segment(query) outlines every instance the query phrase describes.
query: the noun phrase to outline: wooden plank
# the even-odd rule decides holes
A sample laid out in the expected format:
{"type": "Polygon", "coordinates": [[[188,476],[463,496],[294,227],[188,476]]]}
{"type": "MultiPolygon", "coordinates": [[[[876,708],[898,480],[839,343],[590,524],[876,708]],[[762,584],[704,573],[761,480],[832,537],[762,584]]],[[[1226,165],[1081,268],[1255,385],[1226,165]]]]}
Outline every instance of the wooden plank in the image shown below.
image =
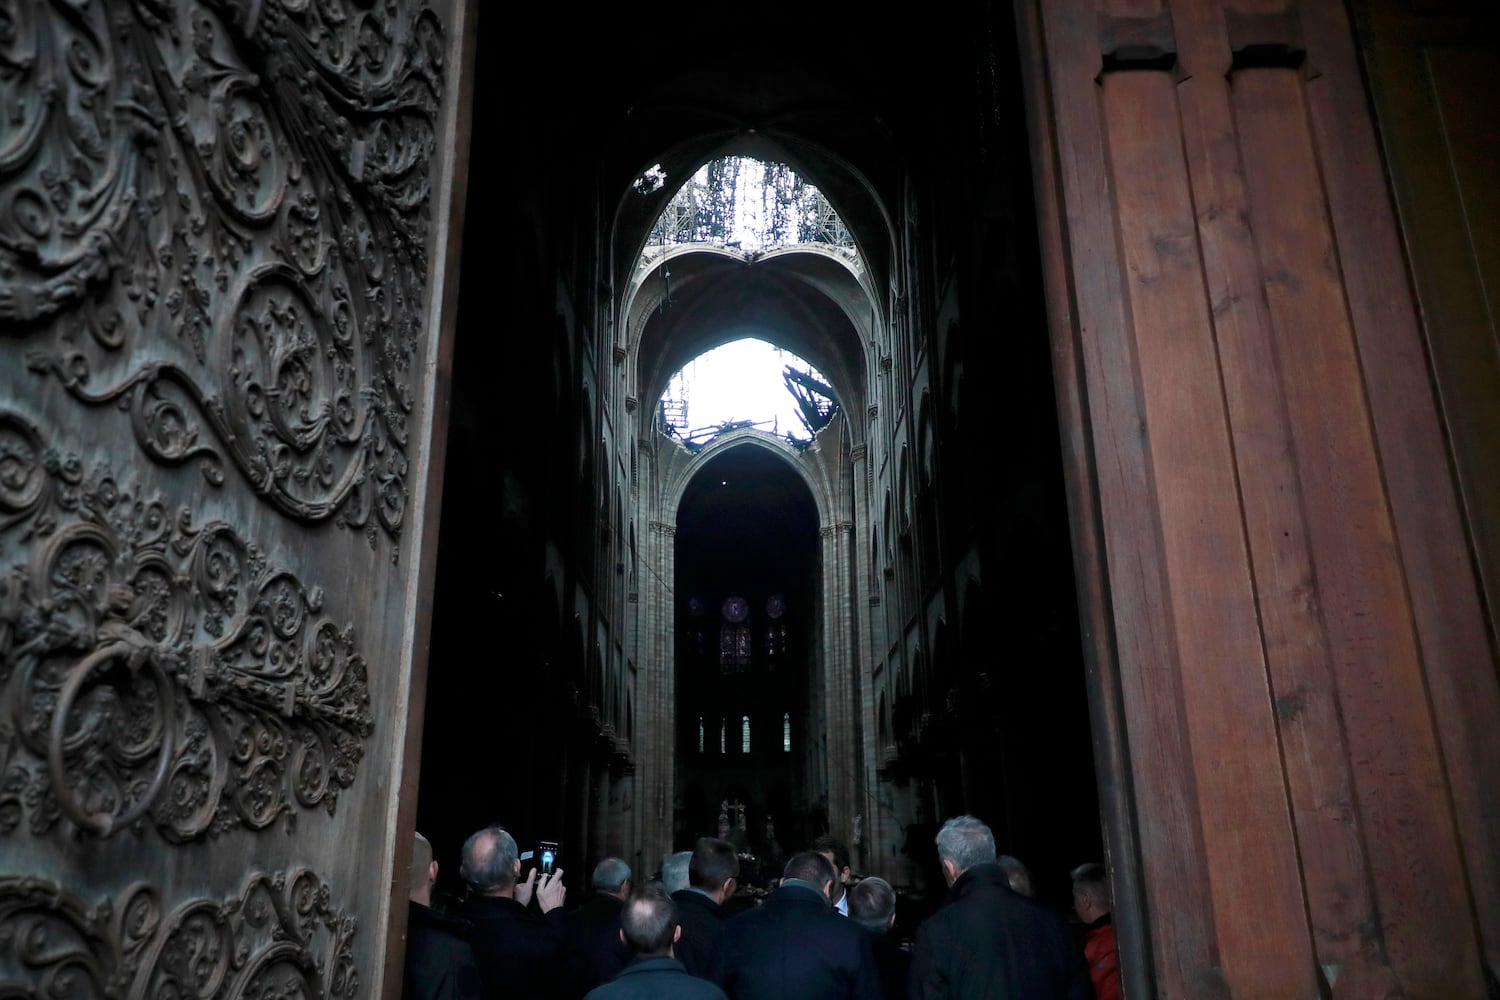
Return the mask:
{"type": "Polygon", "coordinates": [[[1259,270],[1230,102],[1231,52],[1216,12],[1199,4],[1176,7],[1185,81],[1178,89],[1209,299],[1234,441],[1247,538],[1253,557],[1257,604],[1297,834],[1299,858],[1318,959],[1337,996],[1360,997],[1386,995],[1395,981],[1375,942],[1361,931],[1364,915],[1374,910],[1370,876],[1361,837],[1343,728],[1302,512],[1303,496],[1292,454],[1291,433],[1270,337],[1270,321],[1259,285],[1259,270]]]}
{"type": "Polygon", "coordinates": [[[1205,289],[1173,74],[1153,71],[1112,73],[1103,80],[1108,147],[1136,346],[1137,362],[1171,604],[1170,611],[1198,794],[1198,805],[1224,977],[1235,996],[1306,997],[1316,992],[1316,973],[1260,636],[1228,427],[1205,289]]]}
{"type": "Polygon", "coordinates": [[[1151,960],[1151,934],[1140,855],[1135,798],[1129,760],[1124,710],[1097,490],[1097,471],[1091,445],[1093,434],[1085,389],[1066,233],[1064,225],[1054,120],[1050,116],[1051,96],[1039,11],[1031,3],[1017,2],[1015,9],[1037,205],[1037,217],[1072,547],[1079,606],[1102,823],[1113,892],[1113,922],[1116,928],[1123,993],[1131,998],[1157,995],[1151,960]]]}
{"type": "Polygon", "coordinates": [[[1095,78],[1102,63],[1097,37],[1099,10],[1090,0],[1038,3],[1051,89],[1050,115],[1056,127],[1058,168],[1076,310],[1074,315],[1097,481],[1099,515],[1113,611],[1122,698],[1136,800],[1146,897],[1153,916],[1151,943],[1157,987],[1164,996],[1227,997],[1215,935],[1195,783],[1168,609],[1169,599],[1150,461],[1142,428],[1144,419],[1115,229],[1113,197],[1105,161],[1103,114],[1095,78]]]}
{"type": "MultiPolygon", "coordinates": [[[[1291,424],[1321,605],[1338,675],[1340,706],[1346,724],[1358,803],[1374,877],[1377,910],[1364,916],[1384,934],[1384,951],[1408,996],[1467,996],[1480,994],[1468,906],[1453,823],[1388,505],[1348,308],[1340,259],[1334,244],[1299,73],[1290,69],[1255,69],[1235,74],[1233,94],[1254,230],[1291,424]]],[[[1357,264],[1361,250],[1350,247],[1349,261],[1357,264]]]]}

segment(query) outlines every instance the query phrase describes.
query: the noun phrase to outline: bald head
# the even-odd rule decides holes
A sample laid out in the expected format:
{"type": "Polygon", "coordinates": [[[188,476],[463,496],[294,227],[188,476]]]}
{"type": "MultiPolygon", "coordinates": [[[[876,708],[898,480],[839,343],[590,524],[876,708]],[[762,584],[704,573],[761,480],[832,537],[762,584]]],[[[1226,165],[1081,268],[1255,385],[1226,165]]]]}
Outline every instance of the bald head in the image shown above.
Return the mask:
{"type": "Polygon", "coordinates": [[[431,889],[436,879],[438,867],[434,860],[432,845],[420,832],[414,834],[412,856],[409,872],[409,898],[424,905],[430,905],[431,889]]]}
{"type": "Polygon", "coordinates": [[[641,957],[672,955],[672,948],[679,935],[676,908],[664,886],[658,883],[647,883],[630,891],[620,918],[622,939],[632,952],[641,957]]]}
{"type": "Polygon", "coordinates": [[[492,826],[473,833],[463,844],[460,874],[466,884],[476,892],[486,895],[506,895],[514,890],[518,865],[518,850],[514,838],[502,827],[492,826]]]}

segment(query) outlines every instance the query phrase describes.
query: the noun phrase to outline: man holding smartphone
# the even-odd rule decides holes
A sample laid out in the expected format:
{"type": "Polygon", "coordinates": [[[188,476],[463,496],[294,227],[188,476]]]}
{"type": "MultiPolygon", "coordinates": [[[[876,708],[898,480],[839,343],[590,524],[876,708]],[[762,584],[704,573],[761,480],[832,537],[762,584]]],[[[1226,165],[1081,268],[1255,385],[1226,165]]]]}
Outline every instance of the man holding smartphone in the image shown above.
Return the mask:
{"type": "Polygon", "coordinates": [[[548,998],[554,994],[563,974],[561,955],[565,929],[563,905],[566,893],[561,868],[539,877],[535,868],[520,882],[521,861],[515,840],[503,827],[491,826],[472,834],[463,846],[460,873],[469,890],[462,914],[475,926],[473,943],[487,1000],[548,998]],[[531,900],[536,899],[540,913],[530,910],[531,900]]]}

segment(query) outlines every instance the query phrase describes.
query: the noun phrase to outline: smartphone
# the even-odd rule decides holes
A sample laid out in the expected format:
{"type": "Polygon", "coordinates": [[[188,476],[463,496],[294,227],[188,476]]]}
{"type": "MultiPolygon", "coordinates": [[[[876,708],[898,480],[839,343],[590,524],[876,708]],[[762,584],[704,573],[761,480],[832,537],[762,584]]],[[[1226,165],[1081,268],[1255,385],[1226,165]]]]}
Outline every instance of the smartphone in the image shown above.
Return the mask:
{"type": "Polygon", "coordinates": [[[560,856],[560,847],[557,842],[543,841],[538,844],[536,852],[538,874],[545,876],[550,876],[555,872],[560,856]]]}

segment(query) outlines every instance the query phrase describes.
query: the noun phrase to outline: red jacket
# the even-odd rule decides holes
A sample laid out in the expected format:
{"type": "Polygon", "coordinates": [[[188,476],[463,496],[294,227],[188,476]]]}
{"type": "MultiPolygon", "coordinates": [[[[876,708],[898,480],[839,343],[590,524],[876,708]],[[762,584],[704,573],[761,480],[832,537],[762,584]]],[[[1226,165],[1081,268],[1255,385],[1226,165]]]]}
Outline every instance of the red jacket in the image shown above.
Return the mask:
{"type": "Polygon", "coordinates": [[[1107,915],[1089,927],[1084,949],[1090,976],[1097,1000],[1120,1000],[1121,993],[1114,928],[1107,915]]]}

